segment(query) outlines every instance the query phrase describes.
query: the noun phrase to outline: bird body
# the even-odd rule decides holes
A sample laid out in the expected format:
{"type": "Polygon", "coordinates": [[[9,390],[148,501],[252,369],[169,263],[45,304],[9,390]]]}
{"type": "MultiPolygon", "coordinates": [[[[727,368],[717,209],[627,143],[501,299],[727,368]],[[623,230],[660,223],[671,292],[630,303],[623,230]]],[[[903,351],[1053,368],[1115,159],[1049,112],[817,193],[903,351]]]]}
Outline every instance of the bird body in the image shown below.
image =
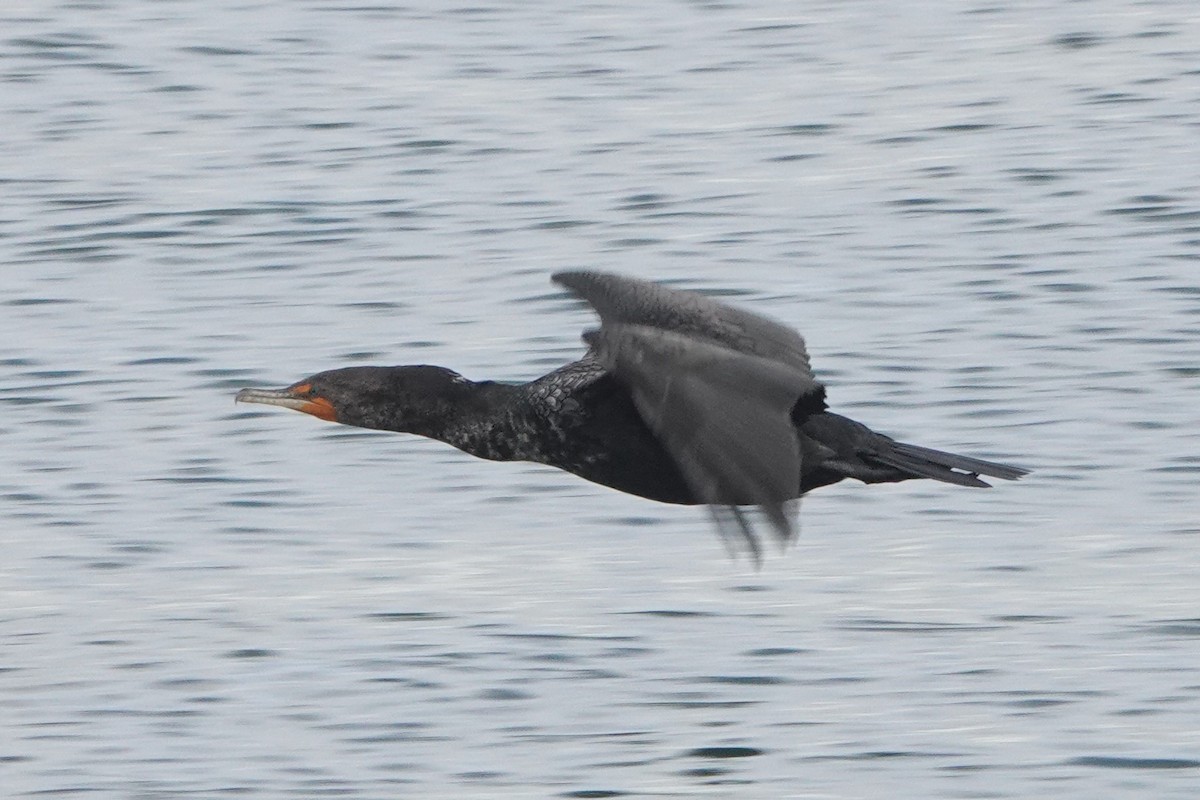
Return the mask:
{"type": "Polygon", "coordinates": [[[583,334],[590,348],[581,359],[525,384],[471,381],[448,369],[434,366],[353,367],[324,371],[281,390],[243,389],[238,401],[280,405],[343,424],[436,438],[484,460],[541,462],[617,490],[664,503],[708,505],[727,540],[739,537],[757,557],[760,546],[743,506],[758,506],[782,541],[794,536],[794,501],[809,490],[850,478],[873,484],[925,477],[965,486],[987,487],[978,475],[1014,480],[1027,473],[1025,469],[901,443],[826,409],[825,387],[814,378],[801,335],[777,322],[698,294],[599,271],[557,273],[553,279],[588,302],[601,316],[601,328],[583,334]]]}

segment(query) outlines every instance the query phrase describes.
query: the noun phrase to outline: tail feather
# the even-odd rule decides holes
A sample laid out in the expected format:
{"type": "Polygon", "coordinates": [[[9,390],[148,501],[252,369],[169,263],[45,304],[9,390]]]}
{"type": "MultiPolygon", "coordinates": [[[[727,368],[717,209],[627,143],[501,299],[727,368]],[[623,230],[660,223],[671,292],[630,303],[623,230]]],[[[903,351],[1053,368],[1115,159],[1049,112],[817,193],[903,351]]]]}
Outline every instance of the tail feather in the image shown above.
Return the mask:
{"type": "Polygon", "coordinates": [[[873,453],[872,459],[897,469],[911,473],[916,477],[929,478],[958,485],[974,487],[987,487],[991,485],[979,479],[979,475],[1009,480],[1016,480],[1030,472],[1022,468],[945,452],[900,442],[893,442],[886,451],[873,453]]]}

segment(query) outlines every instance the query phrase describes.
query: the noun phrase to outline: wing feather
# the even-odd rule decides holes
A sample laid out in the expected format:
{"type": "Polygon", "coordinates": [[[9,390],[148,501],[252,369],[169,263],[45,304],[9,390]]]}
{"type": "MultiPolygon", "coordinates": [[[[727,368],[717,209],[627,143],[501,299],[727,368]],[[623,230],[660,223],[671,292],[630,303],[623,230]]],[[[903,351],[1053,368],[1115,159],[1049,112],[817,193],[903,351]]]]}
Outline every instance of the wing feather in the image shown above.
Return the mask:
{"type": "Polygon", "coordinates": [[[735,350],[710,342],[642,325],[608,324],[586,336],[598,359],[629,388],[637,410],[673,458],[699,501],[714,506],[729,507],[730,513],[713,513],[720,530],[728,539],[740,535],[757,559],[759,545],[738,505],[759,506],[781,542],[793,539],[795,529],[790,501],[797,496],[800,479],[800,447],[790,413],[799,396],[812,389],[815,383],[805,372],[789,364],[735,350]]]}
{"type": "Polygon", "coordinates": [[[709,341],[736,351],[788,364],[812,378],[812,372],[804,341],[798,332],[766,317],[720,303],[699,293],[669,288],[655,283],[595,271],[571,271],[556,273],[552,279],[593,306],[605,325],[620,323],[656,328],[696,339],[709,341]]]}

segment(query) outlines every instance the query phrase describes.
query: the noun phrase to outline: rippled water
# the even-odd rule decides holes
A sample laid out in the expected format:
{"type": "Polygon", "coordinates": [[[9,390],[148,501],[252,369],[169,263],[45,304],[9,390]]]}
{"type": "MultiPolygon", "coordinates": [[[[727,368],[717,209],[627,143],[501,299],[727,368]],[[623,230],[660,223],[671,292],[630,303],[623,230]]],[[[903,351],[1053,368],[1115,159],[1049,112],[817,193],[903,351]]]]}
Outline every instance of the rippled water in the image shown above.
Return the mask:
{"type": "Polygon", "coordinates": [[[0,480],[0,781],[7,797],[598,797],[1193,798],[1200,783],[1200,500],[1200,21],[1187,1],[984,4],[786,3],[407,5],[162,2],[15,2],[0,9],[0,436],[7,466],[0,480]],[[344,363],[440,363],[477,378],[528,379],[578,354],[588,314],[547,283],[564,266],[611,269],[713,292],[801,328],[836,409],[909,441],[1034,467],[1031,478],[984,493],[925,483],[829,487],[805,500],[800,543],[756,572],[727,558],[702,511],[649,504],[535,465],[479,463],[434,442],[334,427],[292,414],[232,406],[237,387],[280,384],[344,363]]]}

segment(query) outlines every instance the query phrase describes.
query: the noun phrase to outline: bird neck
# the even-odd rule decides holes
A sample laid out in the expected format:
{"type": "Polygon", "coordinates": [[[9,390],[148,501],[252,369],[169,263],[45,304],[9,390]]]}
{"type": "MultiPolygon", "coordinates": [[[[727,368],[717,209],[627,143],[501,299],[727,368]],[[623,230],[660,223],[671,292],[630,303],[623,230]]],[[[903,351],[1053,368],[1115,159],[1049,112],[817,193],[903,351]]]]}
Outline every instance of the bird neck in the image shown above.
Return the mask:
{"type": "Polygon", "coordinates": [[[437,415],[437,423],[424,430],[414,430],[410,432],[442,441],[474,456],[494,461],[537,460],[538,429],[537,416],[529,401],[525,385],[486,381],[476,382],[464,380],[460,385],[461,393],[457,401],[437,415]]]}

